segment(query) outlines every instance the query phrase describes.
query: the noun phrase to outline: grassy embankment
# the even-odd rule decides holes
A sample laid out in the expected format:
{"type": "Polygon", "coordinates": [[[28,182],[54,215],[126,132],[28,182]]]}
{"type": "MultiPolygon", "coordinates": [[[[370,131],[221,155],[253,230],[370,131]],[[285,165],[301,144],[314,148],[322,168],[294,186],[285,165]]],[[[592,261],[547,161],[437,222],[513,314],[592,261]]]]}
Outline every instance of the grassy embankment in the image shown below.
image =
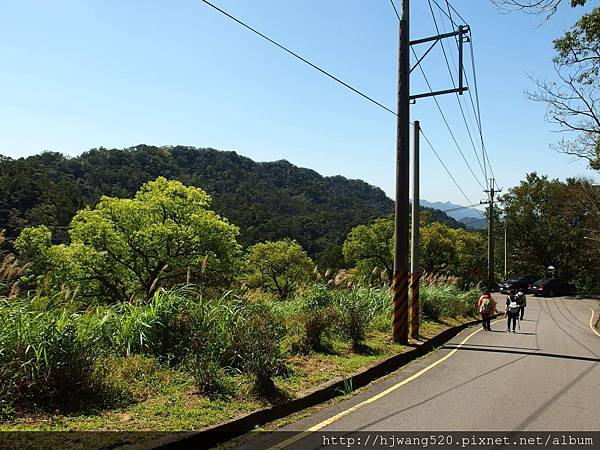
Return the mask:
{"type": "MultiPolygon", "coordinates": [[[[209,301],[196,298],[187,290],[160,291],[148,304],[124,304],[81,309],[74,301],[55,303],[49,300],[4,300],[0,305],[0,431],[19,430],[197,430],[277,402],[297,397],[323,383],[348,376],[359,369],[403,351],[403,347],[390,341],[390,293],[388,289],[359,288],[351,290],[330,289],[324,286],[315,286],[298,298],[283,302],[270,299],[256,302],[232,295],[209,301]]],[[[422,336],[428,338],[473,316],[478,291],[463,292],[453,285],[424,285],[421,290],[422,336]]]]}

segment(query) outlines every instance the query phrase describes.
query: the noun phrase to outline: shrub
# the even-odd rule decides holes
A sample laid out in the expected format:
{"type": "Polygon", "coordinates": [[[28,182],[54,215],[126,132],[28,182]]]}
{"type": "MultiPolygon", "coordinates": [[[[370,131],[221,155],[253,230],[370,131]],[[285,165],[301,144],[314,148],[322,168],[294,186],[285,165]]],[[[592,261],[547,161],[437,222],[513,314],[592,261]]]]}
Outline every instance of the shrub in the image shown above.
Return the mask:
{"type": "Polygon", "coordinates": [[[286,374],[286,368],[280,345],[285,335],[285,330],[282,320],[267,303],[249,305],[244,308],[235,327],[232,342],[232,366],[239,367],[242,371],[253,375],[255,379],[255,386],[259,391],[264,392],[274,388],[272,377],[286,374]]]}
{"type": "Polygon", "coordinates": [[[343,335],[350,339],[355,350],[359,349],[366,337],[366,332],[372,321],[376,311],[377,299],[373,289],[362,288],[356,288],[343,294],[338,297],[338,303],[341,314],[341,319],[340,324],[343,335]]]}
{"type": "Polygon", "coordinates": [[[339,311],[333,303],[334,298],[330,290],[325,285],[314,285],[308,292],[305,298],[303,304],[299,317],[303,327],[303,331],[302,346],[305,351],[316,350],[321,350],[324,348],[323,339],[334,330],[339,319],[339,311]]]}

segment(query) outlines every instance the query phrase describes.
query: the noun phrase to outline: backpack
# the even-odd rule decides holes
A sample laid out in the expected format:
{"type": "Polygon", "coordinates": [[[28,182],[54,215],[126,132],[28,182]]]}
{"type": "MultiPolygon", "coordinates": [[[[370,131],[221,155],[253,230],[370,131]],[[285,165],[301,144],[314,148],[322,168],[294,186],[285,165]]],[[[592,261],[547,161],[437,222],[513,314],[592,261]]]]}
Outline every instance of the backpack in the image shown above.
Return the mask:
{"type": "Polygon", "coordinates": [[[518,313],[520,309],[519,305],[516,301],[512,300],[511,300],[508,306],[508,311],[513,314],[514,314],[518,313]]]}
{"type": "Polygon", "coordinates": [[[490,298],[485,296],[482,302],[481,312],[484,313],[489,314],[491,309],[491,305],[490,298]]]}

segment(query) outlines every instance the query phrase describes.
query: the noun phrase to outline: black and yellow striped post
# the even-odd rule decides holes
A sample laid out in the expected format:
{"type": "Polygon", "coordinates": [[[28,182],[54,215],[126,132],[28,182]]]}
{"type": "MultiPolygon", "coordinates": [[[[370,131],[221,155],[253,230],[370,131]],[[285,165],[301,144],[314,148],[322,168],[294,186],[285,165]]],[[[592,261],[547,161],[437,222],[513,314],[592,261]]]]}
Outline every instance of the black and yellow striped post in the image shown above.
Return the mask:
{"type": "Polygon", "coordinates": [[[395,274],[392,285],[393,297],[393,310],[392,333],[394,342],[405,344],[408,343],[408,333],[409,329],[408,324],[408,272],[400,272],[395,274]]]}

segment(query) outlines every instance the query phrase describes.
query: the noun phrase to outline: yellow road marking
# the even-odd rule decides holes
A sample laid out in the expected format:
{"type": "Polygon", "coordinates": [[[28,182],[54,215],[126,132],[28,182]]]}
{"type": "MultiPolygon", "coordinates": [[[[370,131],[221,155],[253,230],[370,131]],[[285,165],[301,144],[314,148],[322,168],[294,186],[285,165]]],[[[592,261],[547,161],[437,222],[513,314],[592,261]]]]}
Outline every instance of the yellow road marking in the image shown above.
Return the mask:
{"type": "Polygon", "coordinates": [[[600,336],[600,333],[594,328],[593,324],[593,320],[595,315],[595,311],[592,308],[588,307],[592,312],[592,313],[589,324],[592,330],[596,335],[600,336]]]}
{"type": "MultiPolygon", "coordinates": [[[[302,439],[311,433],[319,430],[356,411],[361,408],[382,398],[419,377],[443,362],[453,355],[473,336],[483,329],[479,328],[469,335],[448,354],[411,376],[368,399],[337,414],[331,417],[284,441],[269,448],[268,450],[277,450],[282,449],[302,439]]],[[[500,318],[492,323],[496,323],[505,320],[500,318]]]]}

